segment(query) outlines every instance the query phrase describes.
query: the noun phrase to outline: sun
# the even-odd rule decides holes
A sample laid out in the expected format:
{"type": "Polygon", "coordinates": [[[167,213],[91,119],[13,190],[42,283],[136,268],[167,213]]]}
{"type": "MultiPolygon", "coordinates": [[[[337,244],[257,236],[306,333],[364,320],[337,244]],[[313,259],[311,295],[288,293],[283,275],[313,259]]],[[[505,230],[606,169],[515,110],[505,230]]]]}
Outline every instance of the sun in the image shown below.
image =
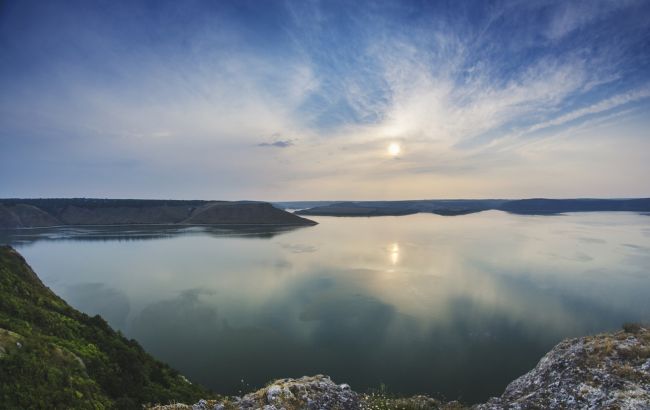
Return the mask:
{"type": "Polygon", "coordinates": [[[394,157],[399,155],[401,151],[401,148],[399,144],[394,142],[395,143],[390,143],[388,147],[388,154],[394,157]]]}

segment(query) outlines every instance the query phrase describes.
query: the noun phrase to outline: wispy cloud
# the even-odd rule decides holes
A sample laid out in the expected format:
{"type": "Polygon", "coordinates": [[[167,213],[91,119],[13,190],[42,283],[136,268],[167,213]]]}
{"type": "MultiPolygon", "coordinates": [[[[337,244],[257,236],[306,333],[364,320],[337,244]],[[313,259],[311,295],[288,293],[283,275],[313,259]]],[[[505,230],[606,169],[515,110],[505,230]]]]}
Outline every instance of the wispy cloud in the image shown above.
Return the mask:
{"type": "MultiPolygon", "coordinates": [[[[140,196],[147,195],[241,198],[363,198],[521,196],[527,191],[526,178],[542,180],[543,169],[551,164],[576,171],[563,173],[562,189],[554,191],[549,183],[536,195],[552,195],[574,186],[577,194],[592,195],[618,190],[623,173],[588,191],[580,176],[593,158],[610,156],[591,145],[582,158],[563,159],[554,149],[565,150],[570,139],[593,132],[597,141],[633,141],[619,146],[622,152],[643,147],[638,124],[650,125],[638,112],[647,113],[650,90],[647,2],[540,2],[479,2],[471,12],[465,6],[400,2],[354,3],[309,2],[263,3],[249,9],[233,1],[179,8],[172,3],[160,5],[160,13],[152,13],[136,3],[122,5],[106,13],[89,5],[79,8],[35,7],[19,2],[0,18],[0,43],[7,58],[0,61],[0,132],[2,172],[29,160],[48,170],[12,179],[0,177],[8,195],[83,195],[94,189],[106,196],[140,196]],[[130,162],[130,170],[115,168],[108,179],[105,167],[89,173],[87,163],[118,163],[117,159],[130,162]],[[400,161],[393,161],[385,148],[392,142],[401,143],[400,161]]],[[[646,182],[639,179],[634,188],[626,182],[626,194],[642,193],[646,182]]]]}

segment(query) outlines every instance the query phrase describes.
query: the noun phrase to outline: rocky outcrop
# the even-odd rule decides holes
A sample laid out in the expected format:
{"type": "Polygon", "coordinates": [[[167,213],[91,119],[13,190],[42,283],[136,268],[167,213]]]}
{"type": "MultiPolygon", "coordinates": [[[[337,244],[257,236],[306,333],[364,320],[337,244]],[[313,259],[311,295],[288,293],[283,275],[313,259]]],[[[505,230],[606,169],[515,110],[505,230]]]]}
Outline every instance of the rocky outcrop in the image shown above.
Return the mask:
{"type": "Polygon", "coordinates": [[[476,410],[541,408],[548,409],[650,409],[650,332],[638,326],[630,326],[626,330],[613,334],[604,334],[563,341],[542,358],[534,369],[509,384],[501,397],[491,399],[487,403],[476,406],[476,410]]]}
{"type": "MultiPolygon", "coordinates": [[[[623,331],[612,334],[604,334],[563,341],[541,359],[536,367],[510,384],[501,397],[490,399],[487,403],[471,406],[472,410],[536,409],[650,409],[650,331],[637,325],[627,325],[623,331]]],[[[178,404],[152,407],[157,410],[186,409],[197,410],[258,409],[263,410],[332,409],[350,410],[389,409],[453,409],[468,408],[457,402],[442,402],[427,396],[416,396],[405,398],[397,398],[376,393],[366,394],[354,393],[347,384],[338,385],[326,376],[317,376],[277,380],[264,388],[244,396],[220,400],[202,401],[193,405],[178,404]]]]}
{"type": "Polygon", "coordinates": [[[267,387],[256,392],[247,394],[235,403],[240,409],[254,409],[263,408],[267,410],[292,409],[321,409],[325,408],[345,410],[359,408],[359,395],[351,390],[349,385],[344,384],[338,385],[326,376],[319,375],[311,377],[304,377],[297,379],[287,379],[277,380],[267,387]]]}
{"type": "Polygon", "coordinates": [[[351,410],[362,408],[361,396],[351,390],[347,384],[336,385],[328,376],[318,375],[316,376],[304,377],[297,379],[285,379],[277,380],[266,387],[255,392],[247,394],[242,397],[237,397],[220,400],[203,400],[193,405],[175,404],[151,407],[155,410],[188,409],[194,410],[259,409],[267,410],[318,409],[328,409],[351,410]]]}

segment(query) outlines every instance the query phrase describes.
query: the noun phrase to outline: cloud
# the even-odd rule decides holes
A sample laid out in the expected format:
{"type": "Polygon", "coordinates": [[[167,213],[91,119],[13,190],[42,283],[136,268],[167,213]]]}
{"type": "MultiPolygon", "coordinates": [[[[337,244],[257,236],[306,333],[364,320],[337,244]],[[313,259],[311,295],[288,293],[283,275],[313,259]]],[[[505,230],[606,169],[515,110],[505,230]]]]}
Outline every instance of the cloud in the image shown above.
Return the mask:
{"type": "Polygon", "coordinates": [[[262,147],[287,148],[295,144],[290,140],[276,140],[278,141],[270,142],[264,142],[257,144],[257,146],[262,147]]]}
{"type": "Polygon", "coordinates": [[[632,103],[646,99],[650,97],[650,86],[645,86],[640,89],[630,91],[607,98],[589,106],[563,114],[551,120],[535,124],[526,131],[530,133],[549,127],[562,125],[587,116],[601,113],[632,103]]]}
{"type": "MultiPolygon", "coordinates": [[[[646,34],[650,26],[643,2],[534,2],[476,3],[471,11],[453,4],[363,3],[344,2],[333,8],[329,2],[264,3],[241,10],[239,2],[223,2],[213,8],[186,7],[163,4],[158,15],[129,3],[106,12],[91,5],[78,9],[28,7],[19,2],[0,18],[0,39],[6,58],[0,62],[0,183],[6,196],[167,196],[268,199],[390,198],[446,196],[520,196],[529,190],[525,180],[551,164],[562,167],[557,151],[569,149],[571,137],[593,133],[602,146],[590,146],[574,159],[557,185],[606,192],[634,183],[641,194],[646,181],[618,173],[590,186],[577,177],[594,158],[612,154],[599,151],[607,138],[617,141],[621,155],[611,159],[624,168],[623,154],[643,148],[641,125],[650,126],[640,113],[647,113],[650,80],[646,34]],[[400,161],[392,161],[385,148],[392,142],[401,143],[400,161]],[[27,162],[35,164],[33,170],[16,176],[13,171],[27,162]],[[91,167],[87,164],[119,164],[121,160],[132,167],[91,167]],[[286,136],[300,135],[299,142],[286,136]]],[[[542,195],[553,195],[552,184],[544,184],[542,195]]]]}

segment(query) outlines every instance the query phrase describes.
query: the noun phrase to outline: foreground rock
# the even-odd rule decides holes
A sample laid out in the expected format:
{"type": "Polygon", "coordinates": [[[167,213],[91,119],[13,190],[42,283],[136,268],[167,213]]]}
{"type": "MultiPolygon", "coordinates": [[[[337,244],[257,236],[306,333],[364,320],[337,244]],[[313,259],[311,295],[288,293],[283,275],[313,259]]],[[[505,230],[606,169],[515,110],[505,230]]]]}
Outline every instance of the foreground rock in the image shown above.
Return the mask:
{"type": "Polygon", "coordinates": [[[534,408],[557,409],[573,408],[588,409],[650,409],[650,331],[636,326],[628,326],[624,332],[591,336],[563,341],[541,359],[538,365],[531,371],[509,384],[501,397],[491,399],[485,404],[476,406],[476,410],[497,409],[529,409],[534,408]]]}
{"type": "Polygon", "coordinates": [[[359,394],[352,391],[347,384],[336,385],[328,376],[318,375],[309,377],[304,377],[297,379],[281,379],[275,381],[267,387],[241,397],[232,398],[221,401],[215,400],[208,401],[204,400],[191,406],[178,404],[154,407],[155,410],[182,409],[204,410],[221,409],[262,409],[266,410],[293,409],[331,409],[350,410],[362,408],[359,394]]]}
{"type": "MultiPolygon", "coordinates": [[[[521,409],[650,409],[650,330],[631,324],[624,331],[563,341],[545,356],[534,369],[511,383],[501,397],[491,399],[486,403],[472,406],[472,410],[521,409]]],[[[353,392],[347,384],[337,385],[326,376],[317,376],[278,380],[264,388],[244,396],[221,400],[201,401],[193,405],[178,404],[152,407],[157,410],[185,409],[198,410],[259,409],[265,410],[330,409],[348,410],[393,409],[454,409],[467,408],[456,402],[442,402],[426,396],[415,396],[408,398],[399,398],[378,394],[361,394],[353,392]]]]}

